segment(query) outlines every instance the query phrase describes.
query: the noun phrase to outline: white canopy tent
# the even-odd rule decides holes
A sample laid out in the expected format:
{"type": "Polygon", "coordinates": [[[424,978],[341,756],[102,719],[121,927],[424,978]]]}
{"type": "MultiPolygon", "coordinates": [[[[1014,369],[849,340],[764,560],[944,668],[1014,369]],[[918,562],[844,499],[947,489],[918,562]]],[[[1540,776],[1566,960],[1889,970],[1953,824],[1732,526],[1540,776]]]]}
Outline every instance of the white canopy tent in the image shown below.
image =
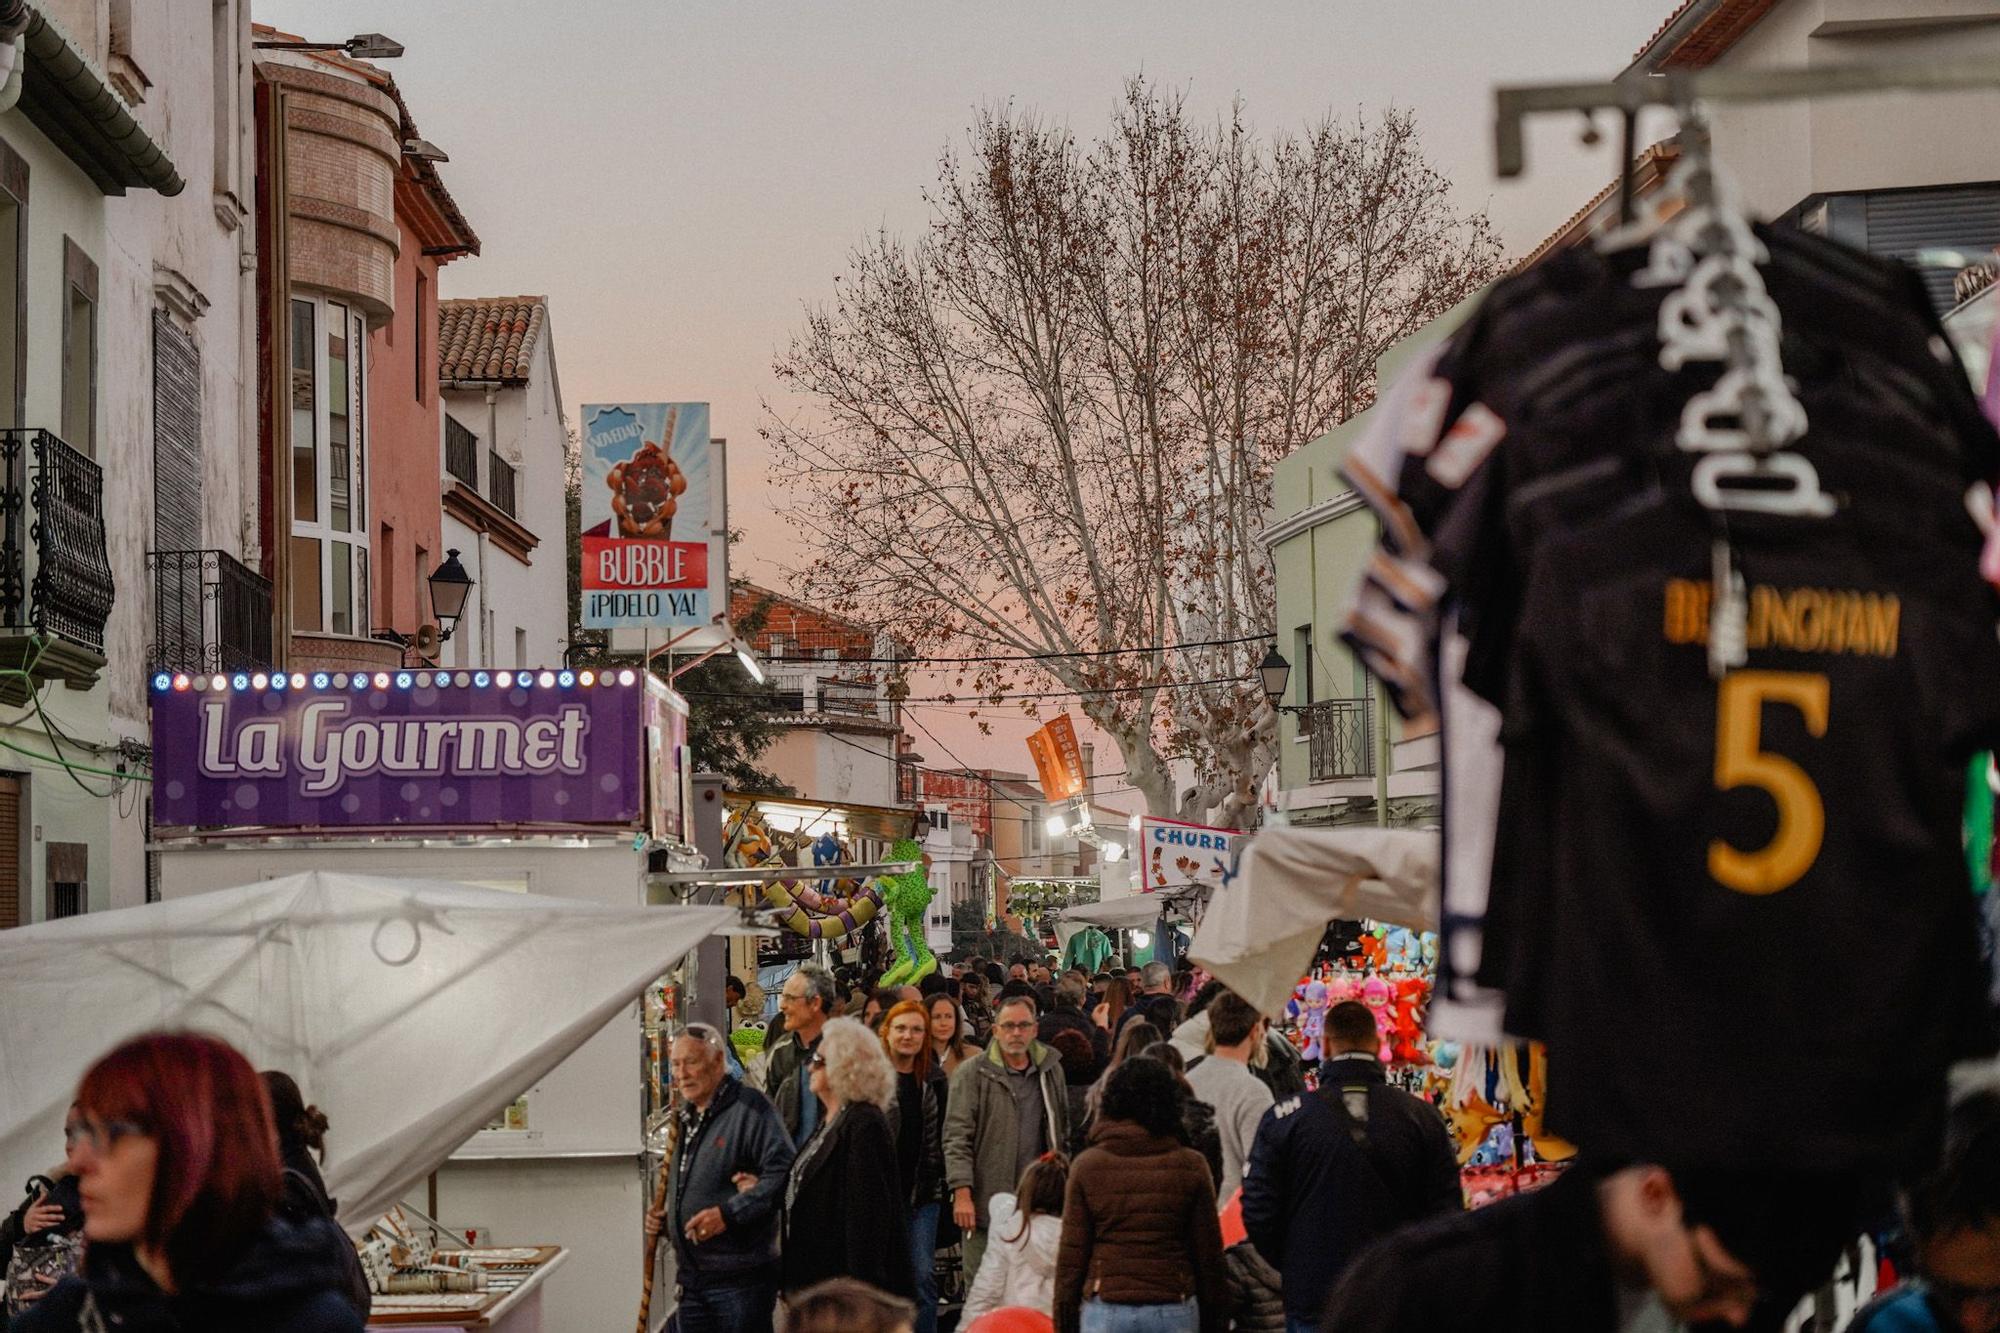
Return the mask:
{"type": "Polygon", "coordinates": [[[1063,909],[1062,919],[1065,924],[1094,925],[1107,929],[1152,929],[1162,914],[1178,919],[1186,919],[1187,914],[1180,899],[1166,894],[1143,893],[1119,897],[1096,903],[1080,905],[1063,909]]]}
{"type": "Polygon", "coordinates": [[[1280,827],[1265,830],[1251,839],[1233,876],[1211,898],[1189,950],[1189,957],[1269,1016],[1282,1012],[1301,976],[1306,972],[1330,920],[1367,918],[1420,930],[1436,930],[1438,919],[1440,838],[1437,833],[1375,828],[1308,829],[1280,827]]]}
{"type": "Polygon", "coordinates": [[[735,922],[733,908],[611,907],[440,882],[316,872],[0,933],[0,1188],[45,1169],[60,1156],[62,1121],[73,1091],[90,1064],[127,1036],[167,1027],[207,1031],[232,1042],[259,1068],[285,1069],[333,1124],[326,1178],[350,1230],[370,1224],[512,1100],[563,1061],[703,938],[735,922]]]}

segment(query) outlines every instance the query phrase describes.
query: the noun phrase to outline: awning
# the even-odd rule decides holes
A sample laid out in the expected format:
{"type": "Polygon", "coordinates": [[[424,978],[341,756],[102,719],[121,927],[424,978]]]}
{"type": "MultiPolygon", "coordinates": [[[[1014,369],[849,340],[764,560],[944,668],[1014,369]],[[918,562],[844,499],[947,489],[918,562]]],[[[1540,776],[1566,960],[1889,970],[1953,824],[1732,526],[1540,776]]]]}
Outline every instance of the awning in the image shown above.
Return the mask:
{"type": "Polygon", "coordinates": [[[1158,894],[1134,894],[1092,904],[1086,904],[1063,909],[1062,920],[1066,923],[1078,923],[1094,925],[1108,929],[1151,929],[1163,913],[1178,920],[1188,918],[1182,900],[1158,894]]]}
{"type": "Polygon", "coordinates": [[[372,1222],[519,1095],[591,1038],[699,941],[737,918],[732,908],[615,907],[445,883],[318,872],[0,932],[0,1181],[20,1181],[60,1160],[64,1111],[88,1065],[128,1036],[165,1027],[207,1031],[234,1043],[258,1066],[289,1071],[335,1126],[325,1180],[351,1230],[372,1222]]]}
{"type": "Polygon", "coordinates": [[[58,26],[37,9],[23,35],[26,55],[19,108],[30,121],[107,195],[122,195],[129,188],[149,188],[169,197],[181,193],[185,184],[162,146],[146,133],[105,79],[58,26]]]}
{"type": "Polygon", "coordinates": [[[1280,1013],[1311,962],[1329,922],[1368,919],[1420,930],[1436,930],[1438,917],[1440,837],[1434,832],[1365,828],[1320,829],[1272,828],[1257,834],[1247,845],[1237,871],[1211,898],[1188,955],[1268,1016],[1280,1013]]]}

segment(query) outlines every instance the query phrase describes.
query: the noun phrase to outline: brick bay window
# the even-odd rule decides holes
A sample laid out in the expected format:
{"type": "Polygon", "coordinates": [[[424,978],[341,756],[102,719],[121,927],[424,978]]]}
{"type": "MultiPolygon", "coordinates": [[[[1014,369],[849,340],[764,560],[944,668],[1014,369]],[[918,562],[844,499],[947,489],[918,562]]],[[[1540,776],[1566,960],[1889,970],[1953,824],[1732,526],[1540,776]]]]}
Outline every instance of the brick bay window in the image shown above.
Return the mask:
{"type": "Polygon", "coordinates": [[[340,300],[296,294],[291,303],[290,349],[292,376],[291,461],[292,511],[290,582],[295,631],[364,637],[373,632],[369,606],[369,528],[366,511],[366,439],[364,401],[366,329],[361,313],[340,300]]]}

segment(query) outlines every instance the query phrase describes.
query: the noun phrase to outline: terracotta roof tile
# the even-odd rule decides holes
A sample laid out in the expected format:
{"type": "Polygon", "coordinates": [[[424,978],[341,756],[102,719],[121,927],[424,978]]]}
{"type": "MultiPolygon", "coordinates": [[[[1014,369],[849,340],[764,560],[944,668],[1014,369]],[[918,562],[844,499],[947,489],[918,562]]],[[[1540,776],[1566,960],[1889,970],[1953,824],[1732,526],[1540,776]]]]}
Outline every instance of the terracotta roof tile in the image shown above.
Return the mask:
{"type": "Polygon", "coordinates": [[[1704,68],[1725,52],[1774,7],[1778,0],[1725,0],[1669,48],[1661,48],[1661,41],[1677,23],[1703,0],[1682,0],[1635,55],[1634,64],[1648,70],[1704,68]]]}
{"type": "Polygon", "coordinates": [[[548,319],[546,296],[526,296],[439,300],[439,375],[446,380],[494,380],[509,384],[527,384],[529,359],[548,319]]]}

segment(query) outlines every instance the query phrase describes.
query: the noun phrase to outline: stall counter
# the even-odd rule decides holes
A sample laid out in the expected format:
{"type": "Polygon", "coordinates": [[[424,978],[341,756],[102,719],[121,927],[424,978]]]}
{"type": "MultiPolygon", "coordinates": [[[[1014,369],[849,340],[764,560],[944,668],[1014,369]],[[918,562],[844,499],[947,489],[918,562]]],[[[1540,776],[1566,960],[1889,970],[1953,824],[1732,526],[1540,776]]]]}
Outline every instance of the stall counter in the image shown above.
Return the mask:
{"type": "Polygon", "coordinates": [[[412,1295],[376,1295],[367,1328],[409,1333],[454,1333],[458,1330],[489,1330],[493,1333],[543,1333],[542,1288],[546,1278],[568,1259],[568,1250],[555,1246],[442,1251],[440,1256],[461,1256],[469,1262],[457,1266],[485,1268],[493,1286],[486,1292],[412,1295]]]}

